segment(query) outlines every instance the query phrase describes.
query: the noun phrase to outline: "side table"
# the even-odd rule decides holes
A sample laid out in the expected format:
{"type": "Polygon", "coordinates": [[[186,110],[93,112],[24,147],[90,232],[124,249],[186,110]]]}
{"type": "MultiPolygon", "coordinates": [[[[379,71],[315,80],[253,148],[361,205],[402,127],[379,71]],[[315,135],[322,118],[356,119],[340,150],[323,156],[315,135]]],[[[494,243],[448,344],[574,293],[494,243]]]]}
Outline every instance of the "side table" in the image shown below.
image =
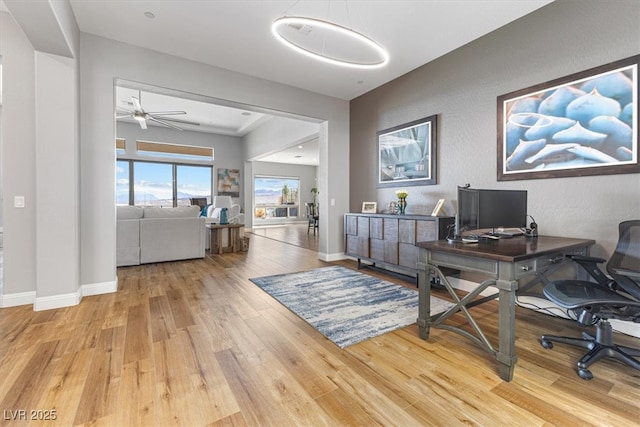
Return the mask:
{"type": "Polygon", "coordinates": [[[221,254],[225,252],[237,252],[241,250],[240,237],[240,230],[244,228],[244,224],[207,224],[206,226],[210,231],[210,254],[216,253],[221,254]],[[222,238],[223,236],[223,230],[228,230],[228,246],[223,246],[222,238]]]}

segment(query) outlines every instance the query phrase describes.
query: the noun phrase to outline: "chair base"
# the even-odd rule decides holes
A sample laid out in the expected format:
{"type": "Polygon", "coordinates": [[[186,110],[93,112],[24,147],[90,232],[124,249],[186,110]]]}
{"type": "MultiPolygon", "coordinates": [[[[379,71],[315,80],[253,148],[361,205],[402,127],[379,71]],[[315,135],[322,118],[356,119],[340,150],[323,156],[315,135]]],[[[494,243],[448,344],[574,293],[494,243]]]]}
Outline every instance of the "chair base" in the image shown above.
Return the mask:
{"type": "Polygon", "coordinates": [[[633,356],[640,356],[640,349],[617,345],[613,344],[613,336],[611,324],[606,320],[600,320],[596,327],[596,335],[595,337],[587,333],[583,333],[583,338],[577,338],[549,335],[543,335],[541,338],[541,345],[545,348],[549,349],[553,348],[553,342],[563,343],[588,349],[590,350],[577,362],[578,374],[582,379],[591,379],[594,377],[588,367],[597,361],[606,357],[612,358],[624,363],[640,371],[640,362],[633,356]]]}

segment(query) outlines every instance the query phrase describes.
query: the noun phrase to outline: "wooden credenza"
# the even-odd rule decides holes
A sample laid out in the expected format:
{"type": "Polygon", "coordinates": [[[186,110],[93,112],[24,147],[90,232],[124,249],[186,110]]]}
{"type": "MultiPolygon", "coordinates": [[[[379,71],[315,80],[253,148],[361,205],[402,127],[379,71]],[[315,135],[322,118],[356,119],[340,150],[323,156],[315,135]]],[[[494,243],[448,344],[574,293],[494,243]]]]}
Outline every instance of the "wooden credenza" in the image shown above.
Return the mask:
{"type": "Polygon", "coordinates": [[[345,244],[345,255],[357,258],[359,269],[363,260],[387,269],[416,277],[419,258],[419,249],[415,245],[416,243],[443,239],[447,237],[448,226],[454,223],[455,217],[439,217],[415,215],[368,214],[359,213],[349,213],[344,216],[345,244]]]}

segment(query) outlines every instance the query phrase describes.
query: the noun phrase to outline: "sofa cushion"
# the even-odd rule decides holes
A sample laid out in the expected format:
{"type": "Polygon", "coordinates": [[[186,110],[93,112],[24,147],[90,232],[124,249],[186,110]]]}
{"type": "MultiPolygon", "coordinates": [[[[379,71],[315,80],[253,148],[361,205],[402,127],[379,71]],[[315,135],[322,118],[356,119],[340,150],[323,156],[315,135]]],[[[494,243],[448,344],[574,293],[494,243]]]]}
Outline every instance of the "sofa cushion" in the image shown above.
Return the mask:
{"type": "Polygon", "coordinates": [[[200,214],[200,206],[183,206],[181,207],[171,208],[149,207],[144,207],[144,218],[169,218],[192,217],[198,217],[200,214]]]}
{"type": "Polygon", "coordinates": [[[143,217],[143,208],[138,206],[117,206],[117,220],[128,219],[139,219],[143,217]]]}

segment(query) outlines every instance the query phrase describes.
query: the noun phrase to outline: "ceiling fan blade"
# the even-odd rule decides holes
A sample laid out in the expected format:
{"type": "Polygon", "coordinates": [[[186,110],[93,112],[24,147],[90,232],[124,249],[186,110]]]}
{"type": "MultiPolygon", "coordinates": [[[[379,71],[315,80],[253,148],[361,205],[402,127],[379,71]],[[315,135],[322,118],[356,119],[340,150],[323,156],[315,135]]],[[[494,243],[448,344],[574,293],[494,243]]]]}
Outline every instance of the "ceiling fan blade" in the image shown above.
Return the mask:
{"type": "MultiPolygon", "coordinates": [[[[186,124],[190,125],[199,126],[200,124],[201,123],[191,121],[178,119],[174,118],[163,117],[160,119],[158,120],[168,121],[186,124]]],[[[155,115],[148,114],[150,115],[148,116],[155,117],[155,115]]]]}
{"type": "Polygon", "coordinates": [[[131,114],[130,113],[126,114],[116,115],[116,119],[129,118],[131,117],[131,114]]]}
{"type": "Polygon", "coordinates": [[[184,111],[161,111],[159,112],[146,112],[147,114],[154,115],[181,115],[188,114],[184,111]]]}
{"type": "Polygon", "coordinates": [[[141,128],[145,130],[147,129],[147,127],[146,120],[138,120],[139,123],[141,128]]]}
{"type": "Polygon", "coordinates": [[[164,120],[159,119],[149,116],[148,119],[152,121],[168,127],[173,128],[177,130],[182,131],[183,129],[168,122],[164,120]]]}
{"type": "Polygon", "coordinates": [[[134,109],[137,111],[144,111],[141,106],[141,104],[138,98],[134,97],[132,97],[132,101],[134,106],[134,109]]]}

